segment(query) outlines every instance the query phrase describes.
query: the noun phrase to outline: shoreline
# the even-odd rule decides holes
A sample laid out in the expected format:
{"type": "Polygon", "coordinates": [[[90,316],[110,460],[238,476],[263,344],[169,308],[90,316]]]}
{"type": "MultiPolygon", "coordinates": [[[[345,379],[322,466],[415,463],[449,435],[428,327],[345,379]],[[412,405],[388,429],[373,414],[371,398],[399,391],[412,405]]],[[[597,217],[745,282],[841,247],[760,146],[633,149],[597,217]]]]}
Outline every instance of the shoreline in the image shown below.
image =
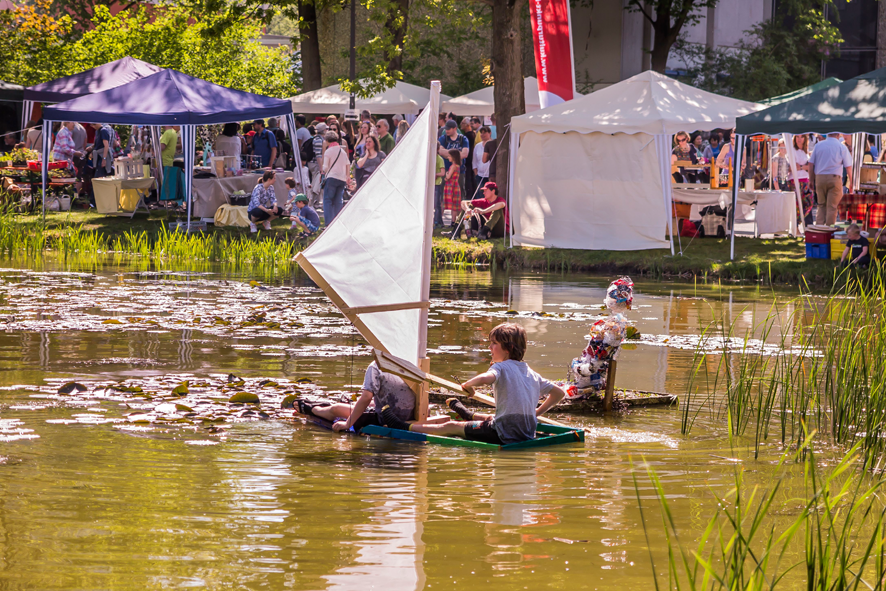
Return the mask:
{"type": "MultiPolygon", "coordinates": [[[[738,238],[735,245],[736,259],[729,261],[729,240],[712,238],[688,240],[683,244],[684,254],[671,255],[669,249],[638,251],[601,251],[515,247],[507,249],[503,238],[480,242],[475,239],[456,241],[443,236],[438,230],[434,235],[432,258],[439,265],[493,266],[500,269],[571,273],[625,274],[650,279],[721,281],[828,289],[837,282],[836,261],[806,259],[803,238],[750,239],[738,238]]],[[[148,244],[154,244],[167,224],[179,219],[175,213],[154,209],[149,217],[140,212],[133,218],[104,215],[86,209],[60,213],[47,213],[45,227],[40,213],[26,214],[4,214],[2,224],[22,238],[42,235],[49,244],[73,231],[88,234],[93,233],[109,244],[129,234],[143,232],[148,244]]],[[[270,230],[251,234],[247,228],[230,227],[212,228],[205,235],[245,243],[263,242],[290,243],[295,252],[309,246],[311,238],[297,238],[289,230],[289,220],[277,219],[270,230]]],[[[6,247],[5,252],[15,255],[14,247],[6,247]]],[[[139,254],[148,254],[141,248],[139,254]]]]}

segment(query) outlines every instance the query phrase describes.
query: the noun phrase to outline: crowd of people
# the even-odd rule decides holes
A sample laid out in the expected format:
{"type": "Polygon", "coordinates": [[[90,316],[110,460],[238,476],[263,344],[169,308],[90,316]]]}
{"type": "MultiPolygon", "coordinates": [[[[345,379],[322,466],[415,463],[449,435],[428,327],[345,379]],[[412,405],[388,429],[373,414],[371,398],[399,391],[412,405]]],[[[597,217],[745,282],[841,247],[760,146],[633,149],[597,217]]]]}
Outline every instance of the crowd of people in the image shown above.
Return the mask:
{"type": "MultiPolygon", "coordinates": [[[[807,225],[815,224],[833,226],[836,222],[839,203],[852,184],[852,147],[851,136],[833,132],[825,137],[818,134],[793,134],[790,149],[779,139],[771,155],[752,142],[747,146],[742,161],[741,180],[753,179],[755,188],[794,191],[794,173],[791,169],[788,149],[792,152],[803,209],[801,216],[807,225]]],[[[704,166],[715,163],[719,169],[728,170],[734,159],[732,130],[693,133],[681,132],[675,133],[671,161],[677,169],[672,175],[676,183],[706,183],[710,181],[709,168],[700,170],[688,167],[678,167],[678,162],[704,166]]],[[[883,161],[884,155],[877,149],[876,142],[866,139],[864,158],[870,161],[883,161]]]]}
{"type": "MultiPolygon", "coordinates": [[[[194,155],[206,165],[211,156],[232,157],[231,173],[238,174],[242,168],[271,172],[255,185],[248,210],[252,231],[287,213],[275,202],[273,170],[294,170],[296,174],[287,205],[294,209],[293,227],[313,233],[321,224],[313,219],[321,208],[325,225],[331,223],[342,209],[348,195],[359,189],[409,131],[409,124],[402,115],[378,119],[364,109],[357,121],[340,121],[335,114],[309,121],[304,115],[295,115],[295,130],[289,137],[276,118],[224,125],[216,137],[210,137],[205,128],[199,130],[203,148],[194,155]],[[297,211],[303,211],[307,217],[299,218],[297,211]]],[[[439,114],[435,191],[434,228],[447,230],[450,236],[488,238],[505,236],[509,223],[507,208],[497,186],[495,158],[498,146],[493,116],[487,125],[478,117],[463,117],[459,123],[454,114],[439,114]]],[[[91,179],[114,174],[114,158],[126,155],[154,160],[153,140],[149,127],[141,126],[119,129],[109,124],[56,123],[52,131],[52,160],[65,162],[94,207],[91,179]]],[[[163,182],[156,199],[184,207],[184,173],[181,130],[180,126],[164,126],[159,136],[159,160],[152,164],[163,172],[163,182]]],[[[43,140],[42,120],[31,126],[20,145],[12,134],[3,141],[5,152],[22,145],[40,152],[43,140]]]]}

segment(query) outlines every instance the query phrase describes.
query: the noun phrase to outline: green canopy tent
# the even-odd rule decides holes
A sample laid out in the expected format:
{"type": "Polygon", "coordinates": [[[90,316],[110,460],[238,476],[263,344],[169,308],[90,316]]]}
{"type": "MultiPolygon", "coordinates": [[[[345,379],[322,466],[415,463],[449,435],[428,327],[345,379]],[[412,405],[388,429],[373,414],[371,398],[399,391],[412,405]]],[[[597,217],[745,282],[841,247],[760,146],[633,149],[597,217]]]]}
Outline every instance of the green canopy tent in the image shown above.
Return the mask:
{"type": "Polygon", "coordinates": [[[773,135],[783,133],[797,134],[813,132],[823,134],[832,132],[853,133],[886,133],[886,68],[881,68],[839,84],[818,90],[736,119],[736,134],[743,135],[762,134],[773,135]]]}
{"type": "Polygon", "coordinates": [[[24,98],[24,88],[21,86],[0,80],[0,101],[23,102],[24,98]]]}
{"type": "Polygon", "coordinates": [[[842,80],[830,76],[829,78],[805,87],[777,96],[757,101],[760,105],[772,106],[796,99],[820,90],[842,83],[842,80]]]}
{"type": "MultiPolygon", "coordinates": [[[[766,109],[737,118],[734,141],[735,156],[734,167],[740,171],[745,137],[756,134],[776,135],[785,134],[786,143],[790,143],[792,134],[817,133],[821,134],[836,133],[853,134],[853,168],[856,172],[861,166],[864,134],[886,133],[886,68],[881,68],[841,83],[813,91],[774,105],[766,109]]],[[[792,150],[787,150],[793,176],[796,180],[796,167],[792,150]]],[[[733,194],[733,206],[738,195],[735,188],[733,194]]],[[[799,197],[799,186],[795,179],[795,189],[799,197]]],[[[852,179],[857,183],[858,174],[854,174],[852,179]]],[[[731,251],[734,255],[734,232],[731,251]]]]}
{"type": "MultiPolygon", "coordinates": [[[[18,129],[18,121],[20,120],[24,98],[24,87],[0,80],[0,134],[2,134],[18,129]]],[[[2,136],[0,136],[0,144],[4,141],[2,136]]]]}

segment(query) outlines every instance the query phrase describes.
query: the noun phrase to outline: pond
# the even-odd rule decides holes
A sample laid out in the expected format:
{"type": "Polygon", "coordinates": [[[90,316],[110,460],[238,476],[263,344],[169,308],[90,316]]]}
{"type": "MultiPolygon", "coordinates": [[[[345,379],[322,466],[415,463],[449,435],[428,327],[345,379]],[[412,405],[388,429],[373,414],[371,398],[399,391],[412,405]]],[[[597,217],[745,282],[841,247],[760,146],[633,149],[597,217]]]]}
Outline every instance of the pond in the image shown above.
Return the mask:
{"type": "MultiPolygon", "coordinates": [[[[267,274],[220,272],[193,273],[114,262],[72,267],[45,261],[38,265],[0,264],[0,588],[79,589],[243,588],[248,589],[652,589],[650,549],[660,573],[666,572],[666,545],[654,493],[645,473],[634,486],[634,471],[645,461],[656,470],[674,510],[677,527],[691,543],[703,529],[715,506],[711,492],[726,493],[739,469],[754,483],[766,484],[783,449],[774,442],[763,445],[760,460],[754,460],[748,441],[728,442],[726,421],[715,403],[702,409],[689,436],[681,435],[681,411],[675,408],[636,409],[618,416],[557,416],[587,429],[586,443],[536,451],[505,453],[405,444],[330,433],[302,423],[278,408],[283,395],[303,388],[345,398],[358,389],[370,350],[303,273],[268,281],[267,274]],[[224,409],[231,381],[264,389],[262,412],[224,409]],[[167,392],[187,380],[192,390],[179,404],[145,392],[167,392]],[[73,379],[87,390],[59,396],[59,386],[73,379]]],[[[506,273],[486,270],[438,270],[433,276],[429,336],[432,368],[438,375],[466,377],[489,366],[484,335],[507,318],[524,325],[531,341],[525,360],[545,377],[559,379],[582,348],[590,319],[599,313],[608,277],[506,273]]],[[[619,357],[618,387],[684,394],[690,384],[696,340],[715,317],[736,323],[736,334],[755,331],[774,303],[794,296],[758,287],[638,282],[629,318],[644,335],[619,357]]],[[[783,488],[784,499],[803,491],[801,466],[783,488]]]]}

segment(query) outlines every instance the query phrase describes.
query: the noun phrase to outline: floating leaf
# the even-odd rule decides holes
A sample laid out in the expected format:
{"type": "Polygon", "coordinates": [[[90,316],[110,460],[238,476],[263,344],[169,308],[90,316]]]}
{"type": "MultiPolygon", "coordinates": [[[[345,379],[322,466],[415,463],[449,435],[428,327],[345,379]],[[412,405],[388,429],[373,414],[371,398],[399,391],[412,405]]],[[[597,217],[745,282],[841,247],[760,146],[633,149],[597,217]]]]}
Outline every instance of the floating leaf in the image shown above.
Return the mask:
{"type": "Polygon", "coordinates": [[[302,384],[307,383],[312,383],[312,380],[309,378],[303,377],[296,379],[296,383],[302,384]]]}
{"type": "Polygon", "coordinates": [[[175,403],[175,409],[179,411],[188,412],[194,412],[192,408],[186,405],[177,403],[176,405],[175,403]]]}
{"type": "Polygon", "coordinates": [[[274,387],[278,386],[278,383],[271,380],[262,380],[259,384],[260,387],[274,387]]]}
{"type": "Polygon", "coordinates": [[[110,318],[103,321],[102,320],[102,324],[110,325],[111,324],[120,325],[118,324],[123,324],[123,322],[117,319],[113,318],[110,318]]]}
{"type": "Polygon", "coordinates": [[[507,315],[517,315],[518,313],[518,311],[514,310],[509,310],[504,313],[507,315]]]}
{"type": "Polygon", "coordinates": [[[626,330],[626,335],[627,339],[632,340],[639,340],[641,337],[641,333],[636,327],[632,326],[628,326],[626,330]]]}
{"type": "Polygon", "coordinates": [[[70,394],[75,391],[82,392],[86,391],[87,387],[82,384],[75,382],[68,382],[60,387],[57,392],[60,394],[70,394]]]}
{"type": "Polygon", "coordinates": [[[249,282],[249,285],[252,287],[259,287],[261,284],[257,281],[253,280],[249,282]]]}
{"type": "Polygon", "coordinates": [[[189,381],[184,381],[174,388],[171,393],[175,395],[182,396],[186,396],[189,392],[189,381]]]}
{"type": "Polygon", "coordinates": [[[232,396],[229,400],[230,403],[259,403],[260,399],[258,395],[248,392],[238,392],[232,396]]]}
{"type": "Polygon", "coordinates": [[[622,350],[633,350],[637,349],[637,345],[633,343],[625,343],[620,346],[621,351],[622,350]]]}
{"type": "Polygon", "coordinates": [[[281,403],[281,409],[291,409],[295,407],[296,400],[298,399],[298,395],[287,395],[281,403]]]}

